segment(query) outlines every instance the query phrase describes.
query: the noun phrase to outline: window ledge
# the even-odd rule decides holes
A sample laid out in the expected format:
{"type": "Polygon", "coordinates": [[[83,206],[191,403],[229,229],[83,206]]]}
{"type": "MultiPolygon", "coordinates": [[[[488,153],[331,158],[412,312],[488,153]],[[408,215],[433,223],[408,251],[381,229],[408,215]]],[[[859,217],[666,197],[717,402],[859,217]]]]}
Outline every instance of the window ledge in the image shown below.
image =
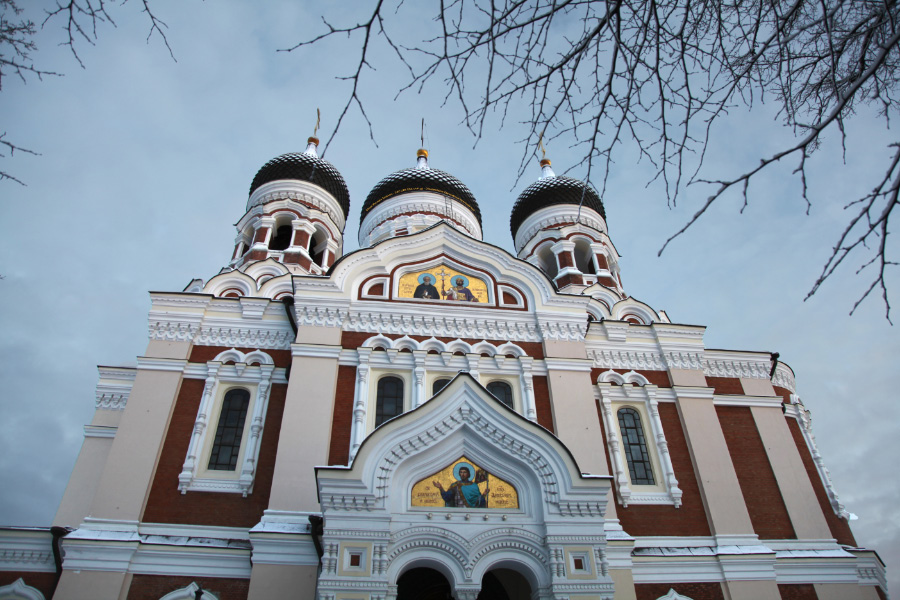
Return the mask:
{"type": "Polygon", "coordinates": [[[225,479],[203,478],[192,478],[189,480],[180,480],[179,485],[179,489],[183,495],[188,491],[209,492],[241,493],[244,497],[252,493],[253,482],[252,479],[225,479]]]}

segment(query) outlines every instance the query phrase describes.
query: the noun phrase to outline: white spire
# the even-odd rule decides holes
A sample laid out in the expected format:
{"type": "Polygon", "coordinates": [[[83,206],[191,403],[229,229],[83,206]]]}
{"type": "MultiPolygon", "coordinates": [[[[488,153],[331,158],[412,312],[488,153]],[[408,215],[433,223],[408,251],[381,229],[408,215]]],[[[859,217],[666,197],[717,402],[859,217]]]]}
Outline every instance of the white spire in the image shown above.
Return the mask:
{"type": "Polygon", "coordinates": [[[308,146],[304,154],[315,157],[318,157],[317,150],[317,146],[319,142],[318,138],[314,137],[308,137],[308,146]]]}
{"type": "Polygon", "coordinates": [[[540,162],[542,169],[542,174],[540,179],[556,177],[555,173],[551,167],[551,160],[544,158],[540,162]]]}
{"type": "Polygon", "coordinates": [[[416,168],[424,169],[428,169],[428,152],[425,148],[420,148],[417,152],[417,163],[416,168]]]}

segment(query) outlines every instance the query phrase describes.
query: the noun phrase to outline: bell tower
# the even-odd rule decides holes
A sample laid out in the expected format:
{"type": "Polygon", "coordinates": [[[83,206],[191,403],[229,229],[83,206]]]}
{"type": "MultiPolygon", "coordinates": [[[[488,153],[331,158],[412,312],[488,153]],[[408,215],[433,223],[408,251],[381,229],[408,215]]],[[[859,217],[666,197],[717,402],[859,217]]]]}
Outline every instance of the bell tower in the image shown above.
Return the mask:
{"type": "Polygon", "coordinates": [[[525,189],[518,197],[511,214],[510,225],[517,256],[539,267],[554,283],[560,292],[578,293],[595,284],[602,285],[624,296],[618,265],[619,256],[608,235],[604,206],[595,189],[586,183],[570,177],[555,175],[549,159],[545,158],[540,161],[542,172],[541,177],[525,189]]]}
{"type": "Polygon", "coordinates": [[[282,263],[296,274],[323,274],[342,255],[343,235],[350,203],[346,184],[342,176],[332,164],[319,157],[317,151],[318,139],[310,136],[306,152],[284,154],[269,161],[258,171],[251,184],[246,212],[236,226],[238,232],[230,266],[238,268],[250,262],[271,258],[282,263]]]}

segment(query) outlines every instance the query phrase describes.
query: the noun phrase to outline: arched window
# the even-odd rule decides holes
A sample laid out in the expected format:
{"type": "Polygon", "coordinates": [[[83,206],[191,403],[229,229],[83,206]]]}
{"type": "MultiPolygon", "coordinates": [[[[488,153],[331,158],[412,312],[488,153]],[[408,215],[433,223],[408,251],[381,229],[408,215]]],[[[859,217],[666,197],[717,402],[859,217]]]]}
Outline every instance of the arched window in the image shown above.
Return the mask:
{"type": "Polygon", "coordinates": [[[435,395],[443,389],[451,380],[448,378],[439,378],[434,381],[432,388],[432,395],[435,395]]]}
{"type": "Polygon", "coordinates": [[[582,238],[578,238],[575,242],[574,257],[575,255],[576,268],[584,274],[596,274],[596,270],[594,266],[593,255],[593,251],[588,241],[582,238]]]}
{"type": "Polygon", "coordinates": [[[325,252],[327,249],[328,236],[324,231],[317,229],[313,235],[310,242],[309,253],[314,263],[322,267],[325,267],[325,252]]]}
{"type": "Polygon", "coordinates": [[[249,391],[239,388],[229,390],[225,394],[209,462],[208,469],[216,470],[235,471],[239,454],[250,398],[249,391]]]}
{"type": "Polygon", "coordinates": [[[377,392],[375,422],[375,427],[379,426],[390,419],[402,414],[403,410],[403,383],[402,379],[392,376],[389,376],[379,379],[377,387],[377,392]]]}
{"type": "Polygon", "coordinates": [[[655,485],[649,456],[639,413],[632,408],[620,408],[617,412],[621,435],[623,439],[623,448],[629,470],[632,485],[655,485]]]}
{"type": "Polygon", "coordinates": [[[487,386],[487,390],[505,405],[510,408],[513,408],[513,397],[511,385],[503,381],[492,381],[487,386]]]}
{"type": "Polygon", "coordinates": [[[549,244],[541,248],[538,253],[541,267],[550,279],[554,279],[558,273],[558,265],[556,257],[553,253],[549,244]]]}
{"type": "Polygon", "coordinates": [[[269,246],[270,250],[285,250],[290,246],[292,238],[293,232],[292,226],[289,224],[278,226],[274,234],[271,238],[269,246]]]}

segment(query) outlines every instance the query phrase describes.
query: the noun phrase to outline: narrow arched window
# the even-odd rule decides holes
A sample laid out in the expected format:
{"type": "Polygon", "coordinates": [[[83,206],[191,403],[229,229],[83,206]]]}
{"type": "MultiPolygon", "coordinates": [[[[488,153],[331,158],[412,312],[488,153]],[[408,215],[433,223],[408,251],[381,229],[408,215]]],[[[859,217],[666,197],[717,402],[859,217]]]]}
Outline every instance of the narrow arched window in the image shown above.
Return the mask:
{"type": "Polygon", "coordinates": [[[513,397],[511,385],[503,381],[492,381],[487,386],[487,390],[505,405],[510,408],[513,408],[513,397]]]}
{"type": "Polygon", "coordinates": [[[377,391],[375,423],[375,427],[379,426],[390,419],[402,414],[403,410],[403,383],[402,379],[392,376],[382,377],[378,382],[377,391]]]}
{"type": "Polygon", "coordinates": [[[224,397],[208,468],[210,470],[221,470],[232,471],[236,469],[246,417],[250,400],[250,393],[244,389],[237,388],[227,391],[224,397]]]}
{"type": "Polygon", "coordinates": [[[617,412],[623,444],[623,449],[628,465],[632,485],[655,485],[649,456],[641,422],[640,414],[632,408],[621,408],[617,412]]]}
{"type": "Polygon", "coordinates": [[[432,395],[435,395],[443,389],[451,380],[448,378],[439,378],[434,381],[432,387],[432,395]]]}

